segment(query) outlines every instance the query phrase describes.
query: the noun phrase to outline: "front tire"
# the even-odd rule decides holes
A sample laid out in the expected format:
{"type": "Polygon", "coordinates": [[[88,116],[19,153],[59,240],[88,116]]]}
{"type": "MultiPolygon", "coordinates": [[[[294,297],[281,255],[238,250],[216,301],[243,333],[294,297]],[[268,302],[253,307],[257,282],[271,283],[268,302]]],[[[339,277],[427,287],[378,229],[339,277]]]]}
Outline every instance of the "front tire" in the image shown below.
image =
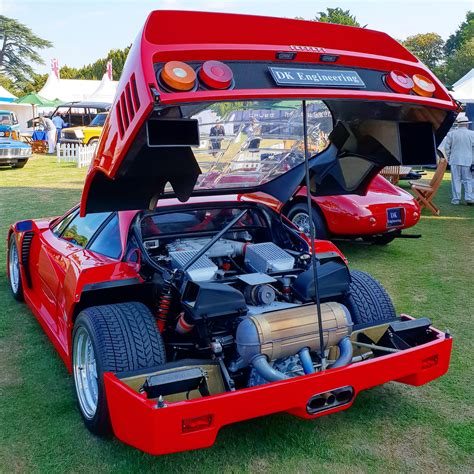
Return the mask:
{"type": "Polygon", "coordinates": [[[14,298],[18,301],[24,301],[23,290],[20,268],[20,262],[17,244],[16,239],[14,234],[11,234],[9,239],[8,246],[8,278],[10,289],[14,298]]]}
{"type": "Polygon", "coordinates": [[[380,282],[379,282],[366,272],[355,270],[350,271],[351,278],[350,291],[345,303],[351,314],[354,324],[362,324],[379,323],[396,320],[396,315],[395,309],[391,299],[387,292],[380,282]]]}
{"type": "Polygon", "coordinates": [[[85,425],[92,432],[99,435],[106,435],[112,431],[103,378],[104,372],[120,372],[155,367],[166,362],[165,347],[157,328],[155,319],[147,307],[141,303],[134,302],[92,307],[83,310],[78,316],[74,325],[73,336],[72,366],[78,406],[85,425]]]}
{"type": "Polygon", "coordinates": [[[97,148],[99,141],[98,139],[93,139],[95,138],[91,139],[88,143],[88,146],[94,147],[94,151],[97,148]]]}
{"type": "MultiPolygon", "coordinates": [[[[298,203],[291,207],[287,214],[288,218],[309,237],[310,235],[310,217],[308,211],[308,206],[304,203],[298,203]]],[[[322,213],[319,208],[312,205],[312,221],[315,228],[315,234],[317,239],[324,240],[329,240],[329,232],[322,213]]]]}

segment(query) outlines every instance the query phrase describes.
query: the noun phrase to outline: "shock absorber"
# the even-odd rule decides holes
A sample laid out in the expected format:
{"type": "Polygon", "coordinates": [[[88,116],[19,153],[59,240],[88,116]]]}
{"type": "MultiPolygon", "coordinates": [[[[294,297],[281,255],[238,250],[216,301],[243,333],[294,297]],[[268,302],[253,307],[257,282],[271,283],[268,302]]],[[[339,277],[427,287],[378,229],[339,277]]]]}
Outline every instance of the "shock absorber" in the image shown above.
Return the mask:
{"type": "Polygon", "coordinates": [[[163,284],[160,295],[158,301],[156,319],[157,317],[157,325],[161,333],[165,329],[166,323],[170,309],[171,304],[172,300],[172,285],[170,280],[166,279],[163,284]]]}

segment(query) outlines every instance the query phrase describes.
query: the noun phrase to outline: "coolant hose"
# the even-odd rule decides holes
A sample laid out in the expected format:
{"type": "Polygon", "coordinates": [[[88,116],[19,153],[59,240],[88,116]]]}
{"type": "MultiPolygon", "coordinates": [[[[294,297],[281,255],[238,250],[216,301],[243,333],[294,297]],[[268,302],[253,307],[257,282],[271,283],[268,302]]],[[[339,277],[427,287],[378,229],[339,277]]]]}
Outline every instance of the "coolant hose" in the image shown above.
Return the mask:
{"type": "Polygon", "coordinates": [[[305,374],[310,374],[315,372],[313,362],[310,355],[309,348],[305,347],[298,352],[299,357],[305,374]]]}
{"type": "Polygon", "coordinates": [[[255,357],[251,362],[251,364],[255,369],[260,376],[269,382],[284,380],[290,378],[281,372],[274,369],[269,363],[266,356],[262,354],[255,357]]]}
{"type": "Polygon", "coordinates": [[[334,364],[331,365],[331,368],[336,368],[341,367],[347,365],[352,361],[353,351],[352,344],[350,338],[346,336],[338,343],[338,346],[340,353],[339,357],[334,364]]]}

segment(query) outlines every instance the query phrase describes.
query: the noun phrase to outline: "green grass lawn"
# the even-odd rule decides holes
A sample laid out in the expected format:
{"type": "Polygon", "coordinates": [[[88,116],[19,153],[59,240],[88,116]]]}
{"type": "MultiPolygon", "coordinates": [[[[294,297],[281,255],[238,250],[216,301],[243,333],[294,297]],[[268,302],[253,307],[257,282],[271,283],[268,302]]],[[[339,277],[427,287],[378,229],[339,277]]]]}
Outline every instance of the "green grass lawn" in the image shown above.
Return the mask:
{"type": "MultiPolygon", "coordinates": [[[[420,224],[413,230],[424,237],[417,240],[399,239],[385,247],[346,243],[340,245],[353,267],[370,272],[384,284],[392,296],[398,311],[431,318],[435,326],[441,329],[449,328],[454,336],[454,349],[450,371],[447,375],[425,386],[417,388],[391,383],[360,394],[350,410],[313,421],[304,421],[285,414],[279,414],[234,425],[222,429],[213,448],[161,457],[152,457],[112,439],[99,439],[90,434],[83,425],[75,403],[72,380],[48,339],[26,306],[15,302],[10,294],[5,273],[5,244],[0,250],[0,472],[129,472],[133,471],[156,472],[342,472],[474,472],[474,303],[474,207],[449,205],[449,175],[447,175],[436,200],[441,208],[441,217],[434,217],[424,211],[420,224]]],[[[68,165],[57,165],[53,158],[36,157],[20,170],[0,169],[0,235],[6,236],[8,225],[15,220],[61,214],[79,200],[85,172],[68,165]]]]}

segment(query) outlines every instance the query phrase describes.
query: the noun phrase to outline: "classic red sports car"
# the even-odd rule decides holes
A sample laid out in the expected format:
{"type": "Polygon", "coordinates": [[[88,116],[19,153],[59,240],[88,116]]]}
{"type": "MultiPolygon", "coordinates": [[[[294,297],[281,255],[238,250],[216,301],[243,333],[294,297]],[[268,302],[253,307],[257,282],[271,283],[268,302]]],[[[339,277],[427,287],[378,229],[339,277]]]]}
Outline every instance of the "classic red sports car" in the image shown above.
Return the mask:
{"type": "Polygon", "coordinates": [[[74,378],[79,410],[86,426],[97,435],[113,431],[118,438],[152,455],[211,446],[223,425],[282,411],[310,419],[349,408],[360,391],[392,380],[419,386],[447,372],[452,342],[449,336],[432,327],[430,319],[397,315],[389,296],[378,282],[363,272],[349,271],[346,260],[332,243],[308,238],[273,208],[275,202],[284,203],[304,185],[313,196],[362,195],[383,166],[434,162],[436,147],[456,117],[456,105],[434,75],[396,41],[376,31],[285,19],[209,13],[161,11],[151,13],[130,52],[85,185],[80,205],[59,218],[18,221],[8,232],[8,276],[14,298],[25,300],[51,339],[74,378]]]}
{"type": "MultiPolygon", "coordinates": [[[[352,239],[361,238],[366,241],[384,245],[390,242],[401,235],[401,231],[417,224],[420,218],[420,207],[411,194],[392,184],[379,174],[371,182],[365,195],[312,196],[313,211],[311,216],[315,226],[317,237],[321,239],[328,239],[347,238],[352,239]]],[[[283,208],[282,212],[299,228],[309,235],[309,223],[311,222],[306,201],[306,188],[302,187],[297,193],[283,208]]]]}

